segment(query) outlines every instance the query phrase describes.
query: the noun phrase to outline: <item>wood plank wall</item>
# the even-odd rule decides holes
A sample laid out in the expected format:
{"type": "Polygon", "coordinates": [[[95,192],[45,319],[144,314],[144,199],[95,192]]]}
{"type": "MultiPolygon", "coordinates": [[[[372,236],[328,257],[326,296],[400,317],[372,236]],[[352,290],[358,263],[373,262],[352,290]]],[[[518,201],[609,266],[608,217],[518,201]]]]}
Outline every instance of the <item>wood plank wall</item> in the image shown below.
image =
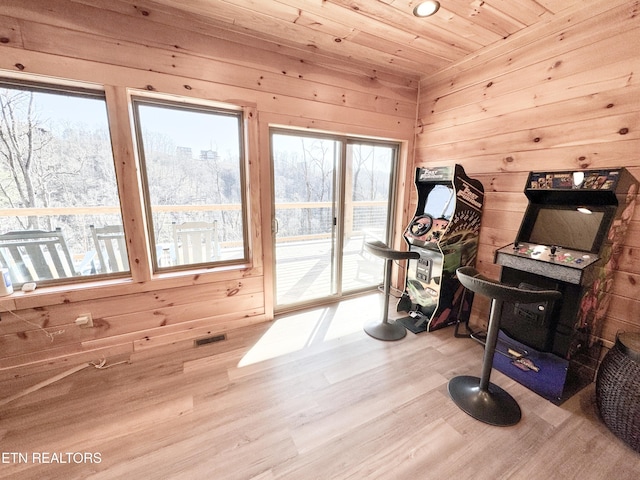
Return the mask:
{"type": "MultiPolygon", "coordinates": [[[[481,180],[485,188],[486,200],[480,239],[478,269],[495,278],[499,277],[499,267],[493,264],[494,250],[514,241],[527,204],[523,191],[528,172],[533,171],[607,168],[624,166],[640,180],[640,70],[640,9],[638,1],[603,1],[576,12],[568,13],[511,37],[421,81],[415,159],[416,166],[460,163],[471,176],[481,180]]],[[[640,205],[637,205],[624,245],[619,267],[609,297],[609,307],[600,337],[610,347],[618,330],[640,331],[640,205]]],[[[488,312],[488,301],[481,298],[475,301],[472,322],[484,325],[488,312]]]]}
{"type": "Polygon", "coordinates": [[[419,79],[360,68],[350,62],[339,62],[311,53],[302,58],[284,47],[249,48],[237,42],[244,40],[240,34],[224,35],[202,24],[198,18],[144,2],[85,0],[3,0],[0,6],[0,75],[23,74],[94,83],[106,90],[127,239],[131,249],[132,279],[88,283],[80,286],[39,289],[30,294],[17,293],[0,299],[0,378],[39,372],[46,368],[121,356],[143,355],[154,347],[154,352],[189,347],[196,337],[228,332],[251,323],[269,320],[273,315],[272,247],[270,235],[271,226],[271,177],[268,139],[269,123],[397,140],[403,144],[402,179],[413,144],[419,79]],[[154,275],[150,270],[135,157],[128,112],[128,89],[205,99],[244,107],[248,128],[251,261],[240,268],[225,268],[181,274],[154,275]],[[79,314],[92,312],[95,328],[80,329],[72,323],[79,314]]]}

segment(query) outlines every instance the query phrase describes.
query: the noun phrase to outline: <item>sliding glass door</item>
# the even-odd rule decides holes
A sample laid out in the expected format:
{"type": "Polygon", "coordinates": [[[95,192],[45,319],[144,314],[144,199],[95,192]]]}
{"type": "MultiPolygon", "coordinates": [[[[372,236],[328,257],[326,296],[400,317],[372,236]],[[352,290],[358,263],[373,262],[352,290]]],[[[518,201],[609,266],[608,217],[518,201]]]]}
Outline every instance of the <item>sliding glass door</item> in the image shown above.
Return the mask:
{"type": "Polygon", "coordinates": [[[370,254],[364,247],[365,242],[379,241],[390,245],[390,223],[392,212],[392,188],[397,147],[393,145],[367,144],[351,139],[346,146],[344,185],[345,189],[342,207],[343,228],[341,283],[343,292],[350,292],[366,288],[374,287],[383,282],[384,261],[370,254]]]}
{"type": "Polygon", "coordinates": [[[275,205],[275,243],[276,305],[288,305],[337,295],[336,275],[334,261],[336,250],[336,195],[336,167],[341,150],[339,142],[329,138],[273,133],[272,138],[273,186],[275,205]]]}
{"type": "Polygon", "coordinates": [[[271,136],[273,179],[276,308],[280,309],[377,287],[383,280],[383,261],[369,254],[364,247],[366,241],[380,240],[388,244],[392,205],[395,161],[397,154],[397,145],[388,143],[382,144],[346,137],[307,134],[273,129],[271,136]]]}

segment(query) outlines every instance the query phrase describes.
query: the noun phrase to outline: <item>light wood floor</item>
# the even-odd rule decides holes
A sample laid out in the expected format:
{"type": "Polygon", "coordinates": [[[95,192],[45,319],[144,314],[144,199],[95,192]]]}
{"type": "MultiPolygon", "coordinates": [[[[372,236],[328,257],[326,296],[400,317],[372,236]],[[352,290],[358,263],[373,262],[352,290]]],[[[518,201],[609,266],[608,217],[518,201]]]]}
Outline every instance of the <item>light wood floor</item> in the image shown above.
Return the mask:
{"type": "MultiPolygon", "coordinates": [[[[479,374],[483,347],[471,340],[454,338],[452,328],[417,336],[410,333],[403,341],[389,343],[373,340],[360,328],[378,307],[379,294],[311,312],[284,317],[268,325],[249,328],[229,335],[225,341],[196,348],[176,345],[158,357],[133,356],[128,363],[102,369],[87,367],[0,407],[0,478],[25,479],[416,479],[640,479],[640,456],[611,434],[596,416],[593,384],[560,406],[554,405],[494,370],[491,378],[518,399],[524,417],[516,427],[492,427],[476,421],[457,408],[447,395],[447,381],[456,374],[479,374]]],[[[53,371],[0,384],[2,400],[60,372],[53,371]]]]}

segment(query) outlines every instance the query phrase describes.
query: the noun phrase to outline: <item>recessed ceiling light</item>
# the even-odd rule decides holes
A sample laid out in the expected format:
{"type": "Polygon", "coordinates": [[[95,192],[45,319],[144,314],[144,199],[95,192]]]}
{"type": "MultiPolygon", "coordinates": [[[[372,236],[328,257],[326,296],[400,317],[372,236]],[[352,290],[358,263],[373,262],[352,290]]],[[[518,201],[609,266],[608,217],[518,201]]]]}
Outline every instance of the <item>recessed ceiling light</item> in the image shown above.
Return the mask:
{"type": "Polygon", "coordinates": [[[418,17],[427,17],[432,15],[436,13],[440,7],[440,2],[433,0],[428,0],[418,4],[413,10],[413,14],[418,17]]]}

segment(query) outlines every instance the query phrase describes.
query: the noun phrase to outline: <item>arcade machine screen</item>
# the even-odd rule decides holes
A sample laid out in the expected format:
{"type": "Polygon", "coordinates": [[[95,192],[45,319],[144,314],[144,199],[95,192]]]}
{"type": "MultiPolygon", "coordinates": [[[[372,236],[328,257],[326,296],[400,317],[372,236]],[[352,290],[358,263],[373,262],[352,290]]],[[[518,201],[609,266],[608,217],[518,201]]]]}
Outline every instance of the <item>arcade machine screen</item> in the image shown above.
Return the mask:
{"type": "Polygon", "coordinates": [[[559,206],[555,207],[544,206],[531,214],[535,217],[528,238],[522,238],[521,240],[540,245],[553,245],[569,249],[597,253],[603,235],[606,231],[607,222],[603,222],[605,215],[604,210],[594,207],[568,208],[559,206]]]}
{"type": "Polygon", "coordinates": [[[429,215],[435,219],[441,219],[450,220],[455,207],[455,201],[453,201],[454,189],[445,185],[435,185],[429,194],[424,209],[424,214],[429,215]]]}

